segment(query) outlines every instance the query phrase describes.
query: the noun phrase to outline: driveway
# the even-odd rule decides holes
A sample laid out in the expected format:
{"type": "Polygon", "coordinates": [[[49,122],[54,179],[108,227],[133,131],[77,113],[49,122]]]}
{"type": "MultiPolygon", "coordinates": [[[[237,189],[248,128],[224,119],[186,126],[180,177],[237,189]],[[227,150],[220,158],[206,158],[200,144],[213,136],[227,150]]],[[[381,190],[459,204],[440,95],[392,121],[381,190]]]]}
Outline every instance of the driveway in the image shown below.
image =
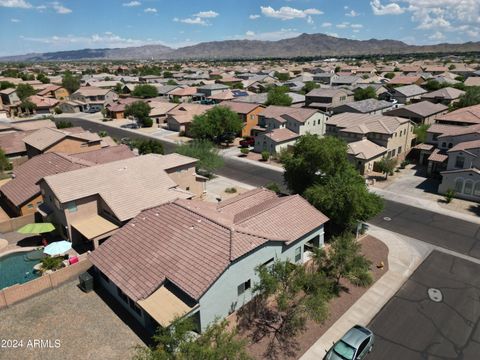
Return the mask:
{"type": "Polygon", "coordinates": [[[440,252],[434,251],[415,272],[411,277],[379,313],[369,325],[376,337],[376,344],[372,353],[368,356],[368,360],[395,360],[452,359],[475,360],[479,358],[480,350],[480,279],[477,275],[480,271],[480,264],[472,262],[440,252]]]}
{"type": "Polygon", "coordinates": [[[72,281],[60,287],[15,305],[0,312],[0,339],[23,340],[23,346],[18,348],[0,348],[0,359],[47,359],[51,360],[60,359],[127,359],[132,357],[134,346],[144,344],[139,336],[146,337],[137,326],[117,304],[103,301],[101,296],[107,296],[102,292],[100,297],[96,292],[84,293],[77,287],[77,281],[72,281]],[[27,345],[35,339],[49,341],[53,348],[34,348],[27,345]],[[60,347],[54,348],[56,340],[60,347]]]}

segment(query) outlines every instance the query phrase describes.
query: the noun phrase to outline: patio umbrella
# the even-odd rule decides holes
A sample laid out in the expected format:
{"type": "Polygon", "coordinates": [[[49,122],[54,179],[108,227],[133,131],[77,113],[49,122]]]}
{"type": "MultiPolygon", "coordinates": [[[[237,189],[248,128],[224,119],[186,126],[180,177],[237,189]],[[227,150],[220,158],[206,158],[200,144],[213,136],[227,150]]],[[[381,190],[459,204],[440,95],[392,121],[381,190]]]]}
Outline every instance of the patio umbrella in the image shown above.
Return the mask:
{"type": "Polygon", "coordinates": [[[72,245],[71,243],[65,240],[61,240],[63,241],[54,242],[48,245],[44,248],[44,253],[48,255],[53,256],[62,254],[71,249],[72,245]]]}
{"type": "Polygon", "coordinates": [[[18,233],[25,234],[36,234],[47,233],[52,231],[56,228],[50,223],[32,223],[24,226],[17,230],[18,233]]]}

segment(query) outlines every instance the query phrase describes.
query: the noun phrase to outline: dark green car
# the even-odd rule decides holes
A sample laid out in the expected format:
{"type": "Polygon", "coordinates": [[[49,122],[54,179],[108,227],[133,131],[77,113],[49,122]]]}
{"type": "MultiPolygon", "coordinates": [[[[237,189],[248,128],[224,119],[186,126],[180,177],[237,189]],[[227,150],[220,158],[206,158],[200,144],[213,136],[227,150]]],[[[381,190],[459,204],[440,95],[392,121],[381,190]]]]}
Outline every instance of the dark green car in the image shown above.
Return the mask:
{"type": "Polygon", "coordinates": [[[327,353],[323,360],[360,360],[365,359],[366,355],[372,350],[374,343],[374,334],[368,329],[359,325],[355,325],[336,343],[332,347],[327,353]]]}

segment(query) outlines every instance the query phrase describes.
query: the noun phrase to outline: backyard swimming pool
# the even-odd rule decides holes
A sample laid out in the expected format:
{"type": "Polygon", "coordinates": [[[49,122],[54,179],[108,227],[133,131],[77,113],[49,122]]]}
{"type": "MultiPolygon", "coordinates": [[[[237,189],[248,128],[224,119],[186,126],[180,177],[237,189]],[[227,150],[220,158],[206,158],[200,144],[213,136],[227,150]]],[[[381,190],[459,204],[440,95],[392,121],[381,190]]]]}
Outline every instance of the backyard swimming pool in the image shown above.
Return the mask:
{"type": "Polygon", "coordinates": [[[0,257],[0,289],[11,286],[15,284],[21,284],[36,278],[40,276],[32,268],[41,261],[36,256],[32,256],[30,260],[28,255],[36,252],[17,252],[0,257]]]}

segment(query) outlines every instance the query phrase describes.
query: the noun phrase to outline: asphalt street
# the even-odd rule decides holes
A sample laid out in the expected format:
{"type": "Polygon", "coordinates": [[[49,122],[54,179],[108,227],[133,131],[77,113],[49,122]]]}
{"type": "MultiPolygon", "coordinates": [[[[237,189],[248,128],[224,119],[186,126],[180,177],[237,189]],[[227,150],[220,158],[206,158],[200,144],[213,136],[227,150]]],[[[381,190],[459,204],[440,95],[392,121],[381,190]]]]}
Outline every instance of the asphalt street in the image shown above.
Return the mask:
{"type": "Polygon", "coordinates": [[[425,260],[405,284],[377,315],[369,325],[376,337],[376,341],[373,351],[367,356],[367,360],[408,360],[445,359],[478,360],[480,356],[480,276],[480,265],[443,253],[435,251],[425,260]]]}
{"type": "Polygon", "coordinates": [[[463,254],[480,259],[480,225],[444,215],[399,203],[385,200],[385,207],[383,212],[369,222],[379,227],[441,247],[463,254]]]}

